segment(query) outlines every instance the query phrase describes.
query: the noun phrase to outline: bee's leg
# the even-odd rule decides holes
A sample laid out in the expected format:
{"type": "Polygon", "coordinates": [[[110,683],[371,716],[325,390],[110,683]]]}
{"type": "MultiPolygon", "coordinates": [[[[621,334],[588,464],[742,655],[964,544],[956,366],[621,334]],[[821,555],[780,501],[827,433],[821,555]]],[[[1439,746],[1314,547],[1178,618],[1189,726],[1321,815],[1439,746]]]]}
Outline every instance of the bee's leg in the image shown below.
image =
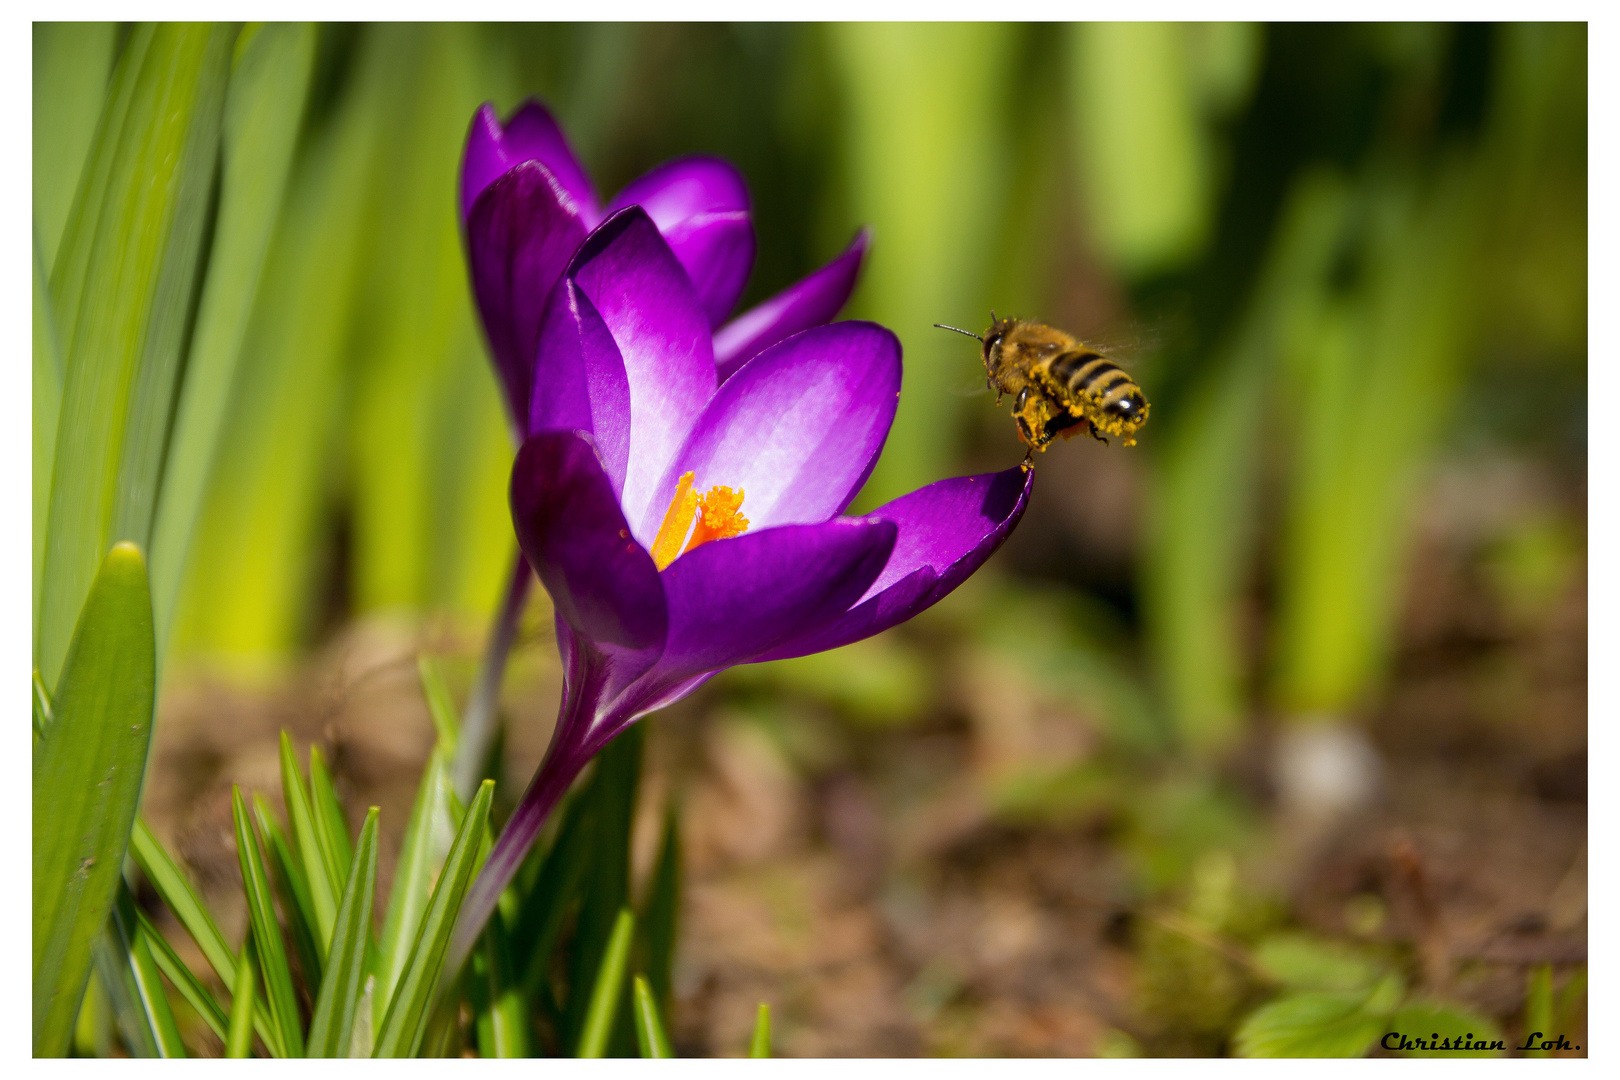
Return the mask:
{"type": "Polygon", "coordinates": [[[1105,445],[1109,445],[1109,439],[1103,435],[1099,433],[1095,425],[1088,425],[1089,432],[1094,439],[1101,442],[1105,445]]]}
{"type": "Polygon", "coordinates": [[[1019,467],[1023,472],[1027,473],[1032,471],[1034,467],[1034,448],[1032,447],[1026,450],[1026,453],[1019,467]]]}

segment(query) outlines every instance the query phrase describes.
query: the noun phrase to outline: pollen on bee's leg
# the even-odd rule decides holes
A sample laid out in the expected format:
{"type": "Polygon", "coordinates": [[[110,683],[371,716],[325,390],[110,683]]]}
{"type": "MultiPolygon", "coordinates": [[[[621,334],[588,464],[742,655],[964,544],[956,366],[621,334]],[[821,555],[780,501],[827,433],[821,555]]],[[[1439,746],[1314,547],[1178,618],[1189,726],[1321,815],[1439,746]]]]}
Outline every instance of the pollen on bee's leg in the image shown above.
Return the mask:
{"type": "Polygon", "coordinates": [[[685,550],[689,551],[709,541],[734,537],[745,532],[749,524],[748,519],[739,512],[746,493],[726,486],[715,486],[701,497],[698,519],[685,550]]]}
{"type": "Polygon", "coordinates": [[[698,507],[699,498],[693,490],[694,473],[689,471],[682,475],[679,479],[676,491],[654,540],[651,553],[656,566],[660,571],[667,567],[681,553],[698,507]]]}

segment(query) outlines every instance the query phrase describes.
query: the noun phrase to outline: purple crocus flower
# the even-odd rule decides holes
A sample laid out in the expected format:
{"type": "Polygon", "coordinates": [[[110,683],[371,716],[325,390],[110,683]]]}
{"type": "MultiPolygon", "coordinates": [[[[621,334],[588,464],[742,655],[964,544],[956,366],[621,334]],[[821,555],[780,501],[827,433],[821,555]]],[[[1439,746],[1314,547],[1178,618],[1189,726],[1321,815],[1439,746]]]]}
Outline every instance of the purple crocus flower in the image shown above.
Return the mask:
{"type": "Polygon", "coordinates": [[[901,382],[901,344],[887,328],[856,320],[812,327],[765,347],[724,379],[716,366],[711,310],[674,249],[645,210],[634,206],[609,216],[577,249],[538,321],[536,385],[526,438],[513,465],[511,503],[520,548],[552,596],[566,679],[559,719],[544,762],[496,843],[463,908],[453,959],[463,957],[556,803],[590,758],[638,717],[675,702],[728,666],[823,651],[865,638],[912,617],[953,590],[1000,546],[1024,511],[1034,474],[1019,469],[940,481],[859,517],[841,516],[871,472],[894,418],[901,382]]]}
{"type": "MultiPolygon", "coordinates": [[[[532,429],[532,412],[547,410],[552,387],[534,376],[541,346],[540,327],[547,297],[588,232],[617,210],[639,204],[657,227],[691,285],[707,328],[714,328],[713,355],[716,381],[723,382],[763,349],[795,333],[832,319],[849,299],[868,244],[864,230],[833,262],[722,326],[744,288],[756,251],[746,187],[735,167],[716,158],[690,157],[668,162],[634,181],[604,207],[557,123],[543,105],[530,98],[503,124],[491,105],[482,106],[471,123],[463,159],[460,202],[474,293],[514,429],[520,439],[532,429]]],[[[494,709],[505,662],[533,578],[519,555],[492,629],[480,675],[466,708],[454,774],[456,788],[469,797],[492,732],[494,709]]]]}
{"type": "Polygon", "coordinates": [[[542,104],[530,98],[503,125],[492,106],[485,104],[473,118],[463,158],[460,198],[474,292],[515,427],[525,432],[536,387],[534,378],[539,324],[545,300],[584,236],[617,210],[639,204],[657,227],[691,283],[707,326],[714,329],[714,362],[722,382],[757,353],[792,334],[832,319],[850,297],[868,244],[864,230],[832,263],[725,324],[745,286],[756,251],[745,181],[731,164],[713,157],[686,157],[661,165],[630,184],[604,206],[554,118],[542,104]]]}

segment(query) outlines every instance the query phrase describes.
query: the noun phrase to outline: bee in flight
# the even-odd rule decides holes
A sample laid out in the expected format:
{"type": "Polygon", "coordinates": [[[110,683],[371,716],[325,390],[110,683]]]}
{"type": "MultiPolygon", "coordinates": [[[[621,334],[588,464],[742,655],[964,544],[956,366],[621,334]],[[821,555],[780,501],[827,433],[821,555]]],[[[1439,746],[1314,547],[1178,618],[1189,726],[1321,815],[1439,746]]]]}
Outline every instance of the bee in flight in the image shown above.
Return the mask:
{"type": "Polygon", "coordinates": [[[999,319],[991,312],[992,324],[983,336],[945,324],[934,325],[981,340],[988,387],[997,391],[997,405],[1005,394],[1015,394],[1013,413],[1021,437],[1029,446],[1026,465],[1060,433],[1066,440],[1087,425],[1093,437],[1107,444],[1107,436],[1121,437],[1125,446],[1135,445],[1135,433],[1147,420],[1149,405],[1137,383],[1120,367],[1069,334],[1038,322],[1011,318],[999,319]]]}

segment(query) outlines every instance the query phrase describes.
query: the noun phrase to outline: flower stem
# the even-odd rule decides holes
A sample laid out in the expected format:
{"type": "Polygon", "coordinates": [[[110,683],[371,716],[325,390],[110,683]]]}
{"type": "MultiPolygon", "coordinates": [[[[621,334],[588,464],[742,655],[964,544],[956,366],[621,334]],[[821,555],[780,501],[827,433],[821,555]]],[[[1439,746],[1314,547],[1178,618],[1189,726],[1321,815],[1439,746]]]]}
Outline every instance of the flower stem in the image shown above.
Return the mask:
{"type": "Polygon", "coordinates": [[[496,707],[507,661],[520,619],[534,579],[522,551],[516,553],[504,600],[495,617],[487,643],[478,679],[465,709],[452,767],[453,789],[464,802],[470,799],[480,782],[495,728],[496,707]]]}

